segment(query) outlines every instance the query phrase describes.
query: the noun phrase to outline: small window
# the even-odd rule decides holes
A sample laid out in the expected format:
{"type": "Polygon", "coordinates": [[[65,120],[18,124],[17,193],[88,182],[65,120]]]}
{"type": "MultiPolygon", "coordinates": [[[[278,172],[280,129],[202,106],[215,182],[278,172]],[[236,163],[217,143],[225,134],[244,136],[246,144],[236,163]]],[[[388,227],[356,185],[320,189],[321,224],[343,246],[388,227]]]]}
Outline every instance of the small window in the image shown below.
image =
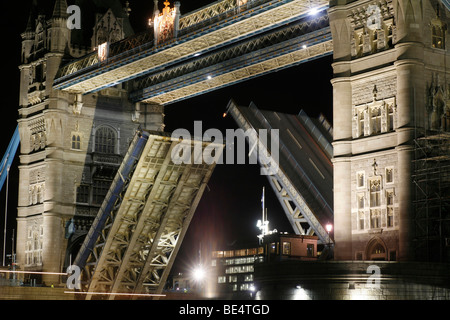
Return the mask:
{"type": "Polygon", "coordinates": [[[358,209],[363,210],[365,207],[365,199],[364,194],[358,194],[357,199],[358,205],[358,209]]]}
{"type": "Polygon", "coordinates": [[[357,175],[357,187],[360,188],[364,187],[365,185],[365,173],[363,172],[358,172],[357,175]]]}
{"type": "Polygon", "coordinates": [[[386,221],[387,227],[393,227],[394,225],[394,194],[393,190],[389,190],[391,191],[387,191],[386,196],[386,221]]]}
{"type": "Polygon", "coordinates": [[[371,133],[380,133],[381,131],[381,109],[380,107],[376,107],[371,109],[371,133]]]}
{"type": "Polygon", "coordinates": [[[73,134],[72,137],[72,149],[77,150],[81,150],[81,138],[79,134],[73,134]]]}
{"type": "Polygon", "coordinates": [[[359,129],[358,136],[364,135],[365,121],[364,123],[365,119],[364,111],[361,111],[359,114],[358,119],[359,117],[358,121],[359,129]]]}
{"type": "Polygon", "coordinates": [[[291,255],[291,243],[289,242],[283,242],[283,253],[281,254],[286,255],[291,255]]]}
{"type": "Polygon", "coordinates": [[[392,105],[388,107],[388,129],[389,131],[393,131],[395,129],[394,124],[394,122],[395,110],[393,105],[392,105]]]}
{"type": "Polygon", "coordinates": [[[394,218],[393,220],[394,214],[394,209],[392,207],[388,207],[387,210],[387,227],[393,227],[394,225],[394,218]]]}
{"type": "Polygon", "coordinates": [[[371,228],[374,229],[381,228],[381,217],[380,210],[376,209],[377,210],[371,210],[370,214],[371,216],[371,228]]]}
{"type": "Polygon", "coordinates": [[[307,257],[314,257],[314,244],[307,244],[307,257]]]}
{"type": "Polygon", "coordinates": [[[386,171],[386,183],[393,183],[394,181],[394,171],[392,167],[388,167],[390,168],[386,168],[385,173],[386,171]]]}
{"type": "Polygon", "coordinates": [[[359,230],[364,230],[365,228],[365,215],[364,211],[360,211],[358,214],[359,226],[359,230]]]}

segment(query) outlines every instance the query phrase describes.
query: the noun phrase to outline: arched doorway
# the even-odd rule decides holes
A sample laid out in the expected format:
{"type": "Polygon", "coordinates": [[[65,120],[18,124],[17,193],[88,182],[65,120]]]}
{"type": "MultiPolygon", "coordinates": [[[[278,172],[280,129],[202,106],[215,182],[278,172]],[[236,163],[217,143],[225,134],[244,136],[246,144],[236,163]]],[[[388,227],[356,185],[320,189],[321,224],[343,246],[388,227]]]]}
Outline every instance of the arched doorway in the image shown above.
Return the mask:
{"type": "Polygon", "coordinates": [[[84,235],[79,236],[74,239],[70,241],[67,247],[64,264],[64,270],[71,265],[74,261],[84,241],[86,234],[82,234],[84,235]]]}
{"type": "Polygon", "coordinates": [[[368,242],[368,243],[366,247],[366,260],[384,261],[387,260],[387,250],[386,246],[382,240],[383,239],[381,239],[377,237],[372,239],[368,242]]]}

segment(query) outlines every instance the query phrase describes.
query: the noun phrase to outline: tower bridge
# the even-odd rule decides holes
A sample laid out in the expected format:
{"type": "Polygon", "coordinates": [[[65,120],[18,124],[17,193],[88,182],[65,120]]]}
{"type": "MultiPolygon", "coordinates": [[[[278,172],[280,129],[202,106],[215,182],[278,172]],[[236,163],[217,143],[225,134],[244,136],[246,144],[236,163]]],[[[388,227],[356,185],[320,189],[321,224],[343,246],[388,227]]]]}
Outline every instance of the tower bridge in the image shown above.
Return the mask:
{"type": "MultiPolygon", "coordinates": [[[[294,116],[262,111],[253,106],[247,109],[230,102],[229,111],[241,128],[283,128],[279,174],[268,178],[296,233],[316,234],[323,243],[335,243],[335,259],[405,261],[426,257],[430,261],[449,261],[450,235],[448,196],[448,149],[439,149],[439,185],[428,179],[415,182],[436,187],[441,206],[437,207],[413,191],[412,181],[423,168],[411,166],[422,164],[416,142],[425,143],[427,135],[447,138],[450,125],[448,72],[448,1],[382,0],[329,1],[321,0],[222,0],[182,16],[178,2],[171,8],[168,0],[160,14],[157,0],[149,31],[129,35],[124,23],[127,11],[107,8],[97,18],[90,53],[75,57],[67,24],[66,0],[57,0],[50,21],[40,14],[31,18],[23,35],[19,121],[21,148],[17,242],[18,262],[24,270],[62,272],[73,252],[77,253],[75,264],[83,268],[83,289],[89,299],[98,292],[111,293],[160,293],[203,190],[214,169],[214,165],[175,165],[169,156],[177,143],[164,132],[164,106],[230,85],[333,53],[333,137],[320,125],[312,125],[304,113],[294,116]],[[414,223],[423,224],[424,217],[412,205],[426,206],[426,234],[416,235],[414,223]],[[334,222],[334,239],[327,234],[322,225],[332,218],[334,222]],[[105,31],[114,37],[105,42],[105,31]]],[[[60,282],[60,277],[46,276],[44,282],[60,282]]],[[[104,2],[92,0],[100,8],[104,2]]],[[[257,137],[251,144],[262,144],[257,137]]]]}

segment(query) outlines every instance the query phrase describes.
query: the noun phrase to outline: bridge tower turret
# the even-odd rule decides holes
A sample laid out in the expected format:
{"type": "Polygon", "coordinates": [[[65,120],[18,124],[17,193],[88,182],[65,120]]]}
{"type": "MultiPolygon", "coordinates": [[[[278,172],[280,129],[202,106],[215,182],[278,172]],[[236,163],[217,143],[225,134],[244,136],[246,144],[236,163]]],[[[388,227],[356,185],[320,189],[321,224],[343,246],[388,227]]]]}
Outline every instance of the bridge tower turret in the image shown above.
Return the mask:
{"type": "MultiPolygon", "coordinates": [[[[450,258],[443,248],[438,257],[424,254],[421,250],[429,250],[431,243],[422,246],[420,251],[418,228],[426,229],[430,226],[422,224],[416,204],[418,197],[415,184],[417,139],[439,130],[448,132],[448,127],[441,126],[434,128],[429,125],[432,107],[427,109],[429,87],[439,79],[445,79],[438,84],[448,88],[450,67],[447,62],[449,58],[448,33],[444,26],[449,24],[450,14],[439,0],[416,1],[400,0],[376,1],[368,0],[346,1],[330,1],[329,15],[334,47],[334,77],[332,81],[334,101],[334,180],[335,258],[339,260],[376,260],[405,261],[450,258]]],[[[448,92],[436,117],[444,123],[448,113],[448,92]]],[[[442,248],[446,236],[441,233],[435,243],[442,248]]],[[[440,224],[441,231],[448,228],[440,224]]]]}
{"type": "MultiPolygon", "coordinates": [[[[22,34],[22,64],[20,68],[19,129],[21,141],[20,154],[16,253],[20,270],[60,273],[65,271],[70,262],[74,260],[79,246],[87,233],[126,151],[138,127],[163,131],[163,107],[140,104],[138,116],[135,112],[136,107],[128,98],[128,88],[126,84],[117,85],[89,95],[83,95],[78,92],[66,92],[53,89],[54,78],[63,64],[91,51],[92,47],[83,50],[83,46],[97,45],[103,41],[118,41],[133,33],[125,10],[118,0],[106,1],[77,0],[83,19],[82,30],[71,29],[67,26],[68,8],[66,0],[56,0],[48,17],[40,11],[35,0],[26,29],[22,34]],[[114,28],[110,28],[106,21],[115,21],[114,28]]],[[[37,281],[48,285],[60,283],[65,277],[47,274],[37,281]]]]}

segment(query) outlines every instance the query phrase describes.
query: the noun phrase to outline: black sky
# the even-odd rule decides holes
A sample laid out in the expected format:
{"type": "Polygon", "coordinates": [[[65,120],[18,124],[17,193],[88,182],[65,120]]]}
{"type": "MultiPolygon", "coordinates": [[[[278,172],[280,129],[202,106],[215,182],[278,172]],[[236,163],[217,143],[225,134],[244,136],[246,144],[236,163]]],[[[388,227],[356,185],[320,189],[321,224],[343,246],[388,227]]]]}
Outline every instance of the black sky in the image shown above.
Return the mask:
{"type": "MultiPolygon", "coordinates": [[[[183,101],[166,107],[166,131],[170,132],[179,128],[186,128],[192,132],[193,122],[199,120],[203,121],[203,128],[236,129],[236,125],[231,117],[223,118],[222,115],[231,97],[241,105],[248,105],[252,100],[259,108],[295,114],[304,109],[309,116],[315,117],[322,113],[332,122],[331,57],[324,57],[304,64],[183,101]]],[[[177,265],[182,268],[197,258],[198,247],[223,248],[230,244],[256,242],[257,229],[256,222],[261,214],[261,193],[264,185],[266,189],[266,201],[271,227],[283,231],[292,231],[275,195],[272,191],[266,177],[260,176],[258,165],[218,165],[200,203],[182,246],[177,265]]],[[[19,93],[20,35],[25,29],[32,0],[15,2],[5,1],[1,14],[0,25],[5,40],[1,48],[3,73],[2,108],[0,156],[3,156],[17,123],[18,97],[19,93]]],[[[148,19],[152,15],[153,1],[130,0],[131,13],[130,20],[136,32],[144,30],[148,19]]],[[[17,155],[10,176],[8,207],[8,238],[12,237],[12,229],[16,228],[18,161],[17,155]]],[[[181,10],[183,14],[213,2],[205,0],[186,1],[181,0],[181,10]]],[[[1,240],[3,245],[3,227],[5,208],[5,186],[0,194],[0,214],[1,240]]],[[[54,0],[38,0],[39,5],[51,11],[54,0]]]]}

